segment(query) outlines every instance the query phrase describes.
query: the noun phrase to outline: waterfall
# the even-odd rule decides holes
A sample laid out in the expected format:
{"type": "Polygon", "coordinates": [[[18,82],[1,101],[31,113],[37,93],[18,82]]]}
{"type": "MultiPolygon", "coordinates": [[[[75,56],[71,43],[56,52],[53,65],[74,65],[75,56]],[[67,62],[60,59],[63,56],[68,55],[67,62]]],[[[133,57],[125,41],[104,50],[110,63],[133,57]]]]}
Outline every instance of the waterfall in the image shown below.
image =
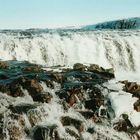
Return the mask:
{"type": "Polygon", "coordinates": [[[11,60],[28,61],[33,63],[42,64],[47,66],[62,65],[70,66],[77,62],[82,63],[93,63],[98,64],[106,68],[113,67],[117,71],[123,70],[126,71],[138,71],[140,68],[139,63],[140,65],[140,52],[139,54],[140,48],[139,42],[140,36],[140,30],[131,30],[119,31],[115,30],[93,31],[82,31],[78,30],[74,31],[72,30],[66,31],[68,30],[56,31],[52,31],[44,33],[45,32],[39,33],[32,33],[24,35],[18,32],[0,32],[0,59],[5,60],[11,60]]]}

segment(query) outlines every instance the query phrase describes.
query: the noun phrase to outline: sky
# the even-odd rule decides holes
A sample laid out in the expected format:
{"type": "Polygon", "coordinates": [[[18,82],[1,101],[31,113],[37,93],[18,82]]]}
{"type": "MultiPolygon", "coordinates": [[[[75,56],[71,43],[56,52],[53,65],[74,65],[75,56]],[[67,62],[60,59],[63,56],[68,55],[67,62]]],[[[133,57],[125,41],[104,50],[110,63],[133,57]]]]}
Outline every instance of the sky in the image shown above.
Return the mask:
{"type": "Polygon", "coordinates": [[[29,28],[52,28],[70,26],[74,26],[85,25],[94,24],[99,22],[108,21],[112,20],[117,19],[132,17],[140,17],[140,0],[0,0],[0,29],[19,29],[24,28],[22,29],[29,28]]]}

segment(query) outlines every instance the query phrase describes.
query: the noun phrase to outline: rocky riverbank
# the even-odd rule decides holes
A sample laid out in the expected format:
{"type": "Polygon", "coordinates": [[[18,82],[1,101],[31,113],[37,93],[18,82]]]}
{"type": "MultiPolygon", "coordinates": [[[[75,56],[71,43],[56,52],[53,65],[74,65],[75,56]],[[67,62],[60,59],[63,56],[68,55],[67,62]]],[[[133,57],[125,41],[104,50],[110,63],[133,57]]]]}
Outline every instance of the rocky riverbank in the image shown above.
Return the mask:
{"type": "MultiPolygon", "coordinates": [[[[46,67],[26,62],[10,61],[1,61],[0,64],[0,131],[0,140],[71,140],[88,140],[92,139],[99,140],[117,140],[140,139],[139,131],[140,127],[139,125],[135,126],[129,118],[129,114],[123,112],[116,120],[116,114],[109,96],[115,92],[119,92],[115,89],[111,89],[106,86],[109,81],[115,78],[113,69],[105,69],[97,65],[93,64],[87,66],[79,63],[75,64],[72,69],[58,66],[54,67],[46,67]]],[[[140,84],[125,81],[118,82],[123,85],[122,91],[131,93],[133,97],[137,99],[133,106],[134,109],[137,113],[140,112],[140,84]]]]}

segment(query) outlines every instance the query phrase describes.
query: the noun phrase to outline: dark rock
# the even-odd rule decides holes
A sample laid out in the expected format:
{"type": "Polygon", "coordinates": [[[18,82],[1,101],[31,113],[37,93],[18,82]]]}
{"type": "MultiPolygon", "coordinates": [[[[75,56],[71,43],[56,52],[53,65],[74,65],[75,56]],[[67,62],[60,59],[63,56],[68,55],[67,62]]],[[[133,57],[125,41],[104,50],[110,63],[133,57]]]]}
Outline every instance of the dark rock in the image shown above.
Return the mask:
{"type": "Polygon", "coordinates": [[[118,131],[122,131],[127,132],[127,124],[125,120],[120,120],[117,124],[116,122],[114,129],[118,131]]]}
{"type": "Polygon", "coordinates": [[[96,87],[92,87],[90,91],[88,91],[88,94],[91,99],[97,98],[102,99],[105,97],[103,96],[101,90],[100,89],[96,87]]]}
{"type": "Polygon", "coordinates": [[[99,98],[95,99],[87,100],[85,102],[85,108],[93,110],[94,112],[97,111],[97,108],[98,110],[100,106],[103,105],[104,101],[101,99],[97,99],[99,98]]]}
{"type": "Polygon", "coordinates": [[[103,68],[98,65],[94,64],[92,64],[88,67],[88,71],[95,72],[103,72],[105,70],[103,68]]]}
{"type": "Polygon", "coordinates": [[[126,85],[123,87],[124,92],[125,91],[133,94],[133,97],[137,97],[140,98],[140,85],[139,85],[135,82],[129,82],[126,80],[124,81],[122,81],[120,82],[126,85]]]}
{"type": "Polygon", "coordinates": [[[26,113],[31,109],[33,109],[37,107],[37,105],[33,104],[29,104],[21,103],[23,104],[19,104],[15,106],[14,105],[10,105],[9,108],[13,113],[18,113],[19,114],[26,113]]]}
{"type": "Polygon", "coordinates": [[[94,116],[94,112],[89,110],[85,111],[79,111],[80,115],[81,113],[83,117],[84,116],[86,119],[90,119],[94,116]]]}
{"type": "Polygon", "coordinates": [[[138,112],[140,112],[140,99],[138,100],[134,103],[134,109],[138,112]]]}
{"type": "Polygon", "coordinates": [[[118,121],[120,122],[115,123],[114,129],[118,131],[122,131],[126,132],[129,130],[127,129],[133,128],[133,126],[130,121],[127,114],[122,114],[122,119],[118,121]]]}
{"type": "Polygon", "coordinates": [[[47,140],[51,139],[60,140],[59,134],[58,134],[57,130],[57,126],[55,125],[51,126],[37,126],[34,131],[33,138],[35,140],[47,140]]]}
{"type": "Polygon", "coordinates": [[[77,64],[74,64],[73,69],[76,70],[81,71],[85,71],[87,67],[84,65],[79,63],[75,63],[77,64]]]}
{"type": "Polygon", "coordinates": [[[21,91],[21,86],[19,84],[13,85],[14,84],[10,85],[10,96],[17,97],[25,95],[24,94],[22,90],[21,91]]]}
{"type": "Polygon", "coordinates": [[[46,82],[45,80],[47,87],[54,89],[54,84],[52,80],[47,80],[46,82]]]}
{"type": "Polygon", "coordinates": [[[51,93],[44,93],[40,94],[36,95],[38,96],[33,96],[33,100],[36,101],[44,103],[50,103],[52,98],[53,97],[49,94],[51,93]]]}
{"type": "Polygon", "coordinates": [[[15,83],[10,83],[12,84],[4,85],[0,85],[0,91],[7,94],[7,95],[15,97],[22,96],[24,95],[23,91],[21,90],[21,86],[20,85],[15,83]]]}
{"type": "Polygon", "coordinates": [[[126,114],[122,114],[122,118],[126,121],[128,127],[132,128],[133,126],[129,119],[128,115],[126,114]]]}
{"type": "Polygon", "coordinates": [[[80,120],[75,119],[68,116],[63,116],[65,117],[61,117],[61,122],[63,125],[64,126],[73,126],[80,131],[82,131],[83,127],[82,121],[80,120]]]}
{"type": "Polygon", "coordinates": [[[94,128],[88,128],[87,131],[88,132],[92,134],[95,132],[94,128]]]}
{"type": "Polygon", "coordinates": [[[70,106],[73,106],[76,102],[77,101],[75,95],[73,94],[71,94],[68,99],[68,102],[70,106]]]}
{"type": "Polygon", "coordinates": [[[40,73],[38,72],[43,72],[43,68],[42,70],[41,66],[35,65],[34,66],[30,66],[23,69],[23,71],[28,72],[33,72],[31,73],[35,72],[40,73]]]}
{"type": "Polygon", "coordinates": [[[115,71],[111,68],[109,69],[105,69],[101,67],[100,66],[95,64],[91,64],[88,68],[88,72],[89,71],[97,73],[105,79],[109,80],[115,77],[114,72],[115,71]]]}
{"type": "Polygon", "coordinates": [[[38,95],[39,92],[40,94],[43,90],[43,88],[37,80],[33,79],[31,80],[25,80],[24,84],[23,82],[23,87],[28,90],[29,94],[34,98],[37,94],[38,95]]]}

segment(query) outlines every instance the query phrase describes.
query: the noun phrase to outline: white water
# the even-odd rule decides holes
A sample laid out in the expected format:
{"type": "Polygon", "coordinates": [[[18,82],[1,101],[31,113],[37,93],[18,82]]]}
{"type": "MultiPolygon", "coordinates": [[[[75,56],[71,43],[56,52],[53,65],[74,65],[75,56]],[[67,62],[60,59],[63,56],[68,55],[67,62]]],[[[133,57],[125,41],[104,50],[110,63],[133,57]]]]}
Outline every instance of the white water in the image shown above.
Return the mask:
{"type": "MultiPolygon", "coordinates": [[[[72,108],[71,108],[67,111],[64,110],[61,103],[59,98],[55,95],[55,92],[60,89],[60,85],[56,83],[55,84],[55,88],[53,89],[48,88],[45,84],[45,83],[42,82],[41,84],[43,87],[44,92],[48,92],[48,91],[53,95],[53,99],[51,103],[47,104],[48,103],[40,104],[37,108],[29,110],[27,114],[23,114],[23,120],[25,120],[25,125],[27,129],[32,130],[33,130],[32,124],[29,122],[34,122],[36,127],[38,125],[47,126],[56,125],[60,137],[65,140],[76,140],[76,138],[66,133],[65,128],[67,128],[61,125],[60,118],[63,116],[68,116],[84,122],[84,130],[81,134],[81,139],[86,140],[91,140],[95,139],[96,140],[98,139],[103,140],[107,139],[110,140],[110,139],[115,140],[130,140],[130,138],[127,134],[123,133],[119,133],[109,126],[108,127],[105,121],[102,125],[98,125],[91,120],[86,119],[79,113],[72,108]],[[91,134],[87,132],[87,128],[91,128],[89,127],[94,128],[94,134],[91,134]]],[[[21,124],[10,116],[11,112],[10,109],[9,111],[5,111],[4,115],[5,115],[4,119],[3,132],[5,135],[4,140],[8,140],[10,139],[10,135],[8,129],[12,128],[15,126],[21,130],[22,128],[21,124]]],[[[1,98],[8,104],[5,104],[5,106],[10,104],[17,105],[23,103],[21,102],[25,103],[24,100],[26,100],[26,103],[33,104],[33,102],[30,98],[28,99],[27,100],[28,94],[21,98],[22,97],[17,98],[9,97],[6,95],[1,94],[1,98]]],[[[32,133],[28,138],[26,134],[22,133],[22,136],[20,140],[32,140],[32,133]]],[[[68,125],[69,128],[79,135],[77,130],[73,127],[69,127],[68,125]]],[[[50,140],[52,139],[49,136],[45,139],[50,140]]],[[[0,107],[2,107],[1,103],[0,107]]],[[[27,92],[26,90],[25,93],[27,92]]],[[[25,131],[20,131],[23,132],[25,131]]]]}
{"type": "Polygon", "coordinates": [[[106,68],[113,67],[116,71],[120,71],[124,70],[131,71],[135,70],[138,71],[140,70],[140,42],[139,44],[140,36],[140,30],[131,30],[129,31],[86,31],[82,32],[78,31],[74,32],[75,31],[66,31],[36,34],[31,38],[24,37],[16,33],[0,33],[0,59],[5,60],[12,60],[14,59],[22,61],[22,60],[26,60],[30,62],[47,65],[47,66],[60,65],[64,65],[68,66],[78,62],[83,63],[93,63],[98,64],[106,68]]]}
{"type": "MultiPolygon", "coordinates": [[[[12,59],[21,60],[26,60],[30,62],[41,64],[48,66],[61,65],[71,66],[75,63],[79,62],[88,64],[89,63],[93,63],[98,64],[106,68],[113,67],[115,70],[117,76],[117,80],[126,79],[132,81],[136,81],[140,82],[140,74],[135,72],[140,72],[140,41],[140,31],[110,31],[76,32],[71,31],[58,33],[58,32],[51,33],[37,34],[32,37],[34,38],[23,38],[18,34],[10,34],[0,33],[0,59],[5,60],[14,60],[12,59]]],[[[49,91],[53,95],[54,99],[51,104],[44,104],[32,112],[28,112],[29,118],[30,113],[34,115],[41,114],[41,119],[36,123],[42,125],[49,124],[51,125],[53,123],[58,125],[59,132],[63,137],[69,139],[73,138],[70,136],[66,135],[65,131],[59,120],[62,115],[74,116],[72,117],[77,118],[81,116],[73,110],[69,110],[69,112],[65,113],[64,112],[57,96],[55,96],[55,91],[51,91],[51,89],[49,89],[42,83],[45,92],[49,91]],[[47,113],[47,118],[41,111],[43,109],[44,113],[47,113]]],[[[119,92],[113,93],[109,95],[110,98],[117,117],[118,117],[123,113],[127,113],[134,126],[140,123],[139,118],[140,114],[136,113],[133,109],[133,104],[136,99],[132,98],[130,94],[122,93],[120,88],[119,92]],[[127,103],[122,101],[127,99],[127,103]],[[125,95],[125,99],[121,98],[125,95]]],[[[119,133],[110,128],[106,128],[106,126],[102,126],[94,125],[96,132],[105,136],[110,137],[115,140],[116,139],[123,139],[129,140],[127,134],[119,133]]],[[[26,101],[32,102],[30,98],[27,98],[20,100],[20,98],[14,99],[10,99],[6,96],[2,96],[3,101],[5,106],[0,106],[2,113],[6,108],[6,106],[10,101],[15,104],[16,104],[26,101]],[[3,100],[6,98],[8,100],[3,100]]],[[[96,135],[93,136],[87,132],[83,132],[82,136],[84,140],[96,139],[96,135]]],[[[87,127],[88,127],[92,124],[85,120],[87,127]]],[[[5,122],[5,129],[7,126],[8,122],[5,122]]],[[[7,130],[5,135],[8,137],[7,130]]],[[[54,89],[58,90],[59,86],[54,89]]],[[[29,123],[26,127],[30,127],[29,123]]],[[[28,95],[24,97],[29,97],[28,95]]]]}

